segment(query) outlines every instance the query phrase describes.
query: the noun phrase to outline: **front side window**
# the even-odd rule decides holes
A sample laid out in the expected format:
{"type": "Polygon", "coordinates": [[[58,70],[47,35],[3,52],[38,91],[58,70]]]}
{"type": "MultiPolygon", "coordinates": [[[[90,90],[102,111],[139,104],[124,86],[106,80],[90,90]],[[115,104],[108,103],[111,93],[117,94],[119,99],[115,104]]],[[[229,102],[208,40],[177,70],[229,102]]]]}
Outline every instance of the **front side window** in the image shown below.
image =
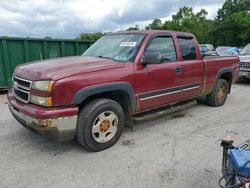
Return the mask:
{"type": "Polygon", "coordinates": [[[185,60],[196,60],[196,54],[195,45],[193,39],[194,38],[188,37],[178,37],[178,40],[181,50],[182,59],[185,60]]]}
{"type": "Polygon", "coordinates": [[[172,37],[159,36],[160,37],[157,37],[153,38],[146,50],[145,52],[148,53],[157,53],[161,56],[162,60],[162,62],[174,62],[177,60],[176,56],[176,52],[175,47],[173,42],[172,37]]]}
{"type": "Polygon", "coordinates": [[[119,61],[131,61],[134,56],[136,53],[145,35],[143,34],[113,34],[115,35],[110,35],[104,36],[91,46],[82,56],[87,56],[112,59],[119,61]]]}

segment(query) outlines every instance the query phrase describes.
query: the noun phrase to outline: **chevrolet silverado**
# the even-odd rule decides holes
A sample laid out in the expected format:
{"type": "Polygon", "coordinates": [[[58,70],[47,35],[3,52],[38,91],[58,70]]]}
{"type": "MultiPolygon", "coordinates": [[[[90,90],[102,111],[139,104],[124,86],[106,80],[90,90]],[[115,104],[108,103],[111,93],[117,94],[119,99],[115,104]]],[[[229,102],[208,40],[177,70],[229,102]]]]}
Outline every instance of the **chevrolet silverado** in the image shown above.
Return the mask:
{"type": "Polygon", "coordinates": [[[24,64],[17,67],[13,74],[13,87],[8,93],[9,108],[15,119],[25,127],[48,138],[58,140],[71,140],[75,137],[83,147],[90,151],[101,151],[114,145],[120,137],[125,124],[130,123],[133,116],[159,107],[173,105],[185,100],[194,99],[204,95],[208,105],[218,107],[224,104],[233,82],[237,80],[239,73],[239,57],[222,57],[214,56],[204,57],[200,52],[197,41],[194,35],[189,33],[170,31],[129,31],[109,34],[101,38],[94,44],[81,56],[57,58],[24,64]]]}

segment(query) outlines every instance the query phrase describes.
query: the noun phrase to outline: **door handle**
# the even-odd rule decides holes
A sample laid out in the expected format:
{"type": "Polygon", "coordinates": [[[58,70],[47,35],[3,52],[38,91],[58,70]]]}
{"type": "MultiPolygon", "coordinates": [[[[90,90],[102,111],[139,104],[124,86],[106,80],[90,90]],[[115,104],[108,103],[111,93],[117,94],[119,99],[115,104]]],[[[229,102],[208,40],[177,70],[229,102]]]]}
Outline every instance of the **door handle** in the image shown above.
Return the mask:
{"type": "Polygon", "coordinates": [[[180,67],[176,67],[178,68],[175,68],[175,72],[176,74],[180,74],[182,71],[180,67]]]}

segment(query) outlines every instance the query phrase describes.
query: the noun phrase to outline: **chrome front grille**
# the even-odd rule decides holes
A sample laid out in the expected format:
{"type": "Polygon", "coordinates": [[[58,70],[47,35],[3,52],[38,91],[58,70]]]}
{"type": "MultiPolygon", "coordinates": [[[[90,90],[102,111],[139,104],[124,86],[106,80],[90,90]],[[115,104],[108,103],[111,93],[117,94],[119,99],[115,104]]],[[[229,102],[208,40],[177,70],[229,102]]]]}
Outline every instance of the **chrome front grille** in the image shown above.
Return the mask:
{"type": "Polygon", "coordinates": [[[241,68],[250,68],[250,63],[246,62],[241,62],[240,65],[241,68]]]}
{"type": "Polygon", "coordinates": [[[17,77],[13,77],[13,91],[16,99],[25,103],[29,103],[30,99],[30,92],[32,84],[32,81],[31,81],[17,77]]]}

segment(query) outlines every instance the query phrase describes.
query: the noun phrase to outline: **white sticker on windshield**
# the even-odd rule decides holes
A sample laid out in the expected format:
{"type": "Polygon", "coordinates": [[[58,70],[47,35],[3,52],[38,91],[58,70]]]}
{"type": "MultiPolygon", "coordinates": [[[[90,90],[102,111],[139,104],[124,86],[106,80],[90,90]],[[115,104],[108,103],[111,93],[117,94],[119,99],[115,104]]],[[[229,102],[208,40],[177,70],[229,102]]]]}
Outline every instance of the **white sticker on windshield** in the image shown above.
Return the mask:
{"type": "Polygon", "coordinates": [[[122,42],[120,45],[120,47],[135,47],[137,43],[135,42],[122,42]]]}

